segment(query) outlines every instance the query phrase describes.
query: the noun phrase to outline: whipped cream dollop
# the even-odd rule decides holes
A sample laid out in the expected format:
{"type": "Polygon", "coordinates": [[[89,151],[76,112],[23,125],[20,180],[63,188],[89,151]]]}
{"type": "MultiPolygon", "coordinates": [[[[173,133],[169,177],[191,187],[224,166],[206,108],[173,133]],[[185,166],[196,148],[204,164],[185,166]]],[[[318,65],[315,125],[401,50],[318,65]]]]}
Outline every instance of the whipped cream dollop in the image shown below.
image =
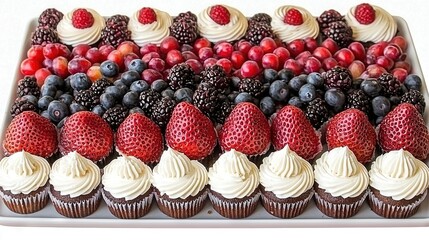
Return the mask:
{"type": "Polygon", "coordinates": [[[207,186],[208,182],[208,176],[206,168],[199,162],[195,160],[190,160],[186,155],[171,148],[167,148],[161,156],[160,162],[153,168],[153,186],[157,188],[162,195],[165,194],[174,199],[178,198],[185,199],[190,196],[195,196],[207,186]]]}
{"type": "Polygon", "coordinates": [[[87,11],[91,13],[94,19],[94,23],[91,27],[82,29],[75,28],[72,23],[72,19],[73,13],[76,9],[64,15],[61,21],[58,23],[57,28],[58,36],[61,42],[67,45],[75,46],[79,44],[87,44],[91,45],[96,43],[100,39],[102,30],[105,26],[105,19],[94,10],[89,8],[86,8],[87,11]]]}
{"type": "Polygon", "coordinates": [[[223,40],[230,42],[238,40],[244,36],[247,30],[248,26],[248,22],[246,17],[237,9],[226,5],[221,5],[229,11],[230,15],[230,22],[224,25],[220,25],[211,19],[210,14],[211,7],[209,7],[200,12],[197,17],[198,28],[200,35],[206,38],[210,41],[214,43],[223,40]]]}
{"type": "Polygon", "coordinates": [[[272,29],[275,34],[279,38],[284,42],[288,43],[294,40],[299,39],[303,39],[307,37],[317,38],[319,31],[319,26],[315,17],[313,17],[311,13],[305,9],[301,7],[289,5],[285,5],[277,8],[274,13],[271,24],[272,25],[272,29]],[[291,25],[284,22],[284,17],[290,9],[297,9],[302,15],[303,23],[300,25],[291,25]]]}
{"type": "Polygon", "coordinates": [[[152,170],[144,163],[140,160],[132,156],[121,156],[111,161],[108,165],[104,167],[103,171],[102,182],[104,189],[110,193],[113,197],[118,198],[124,198],[128,201],[136,198],[139,196],[144,194],[150,189],[152,181],[152,170]]]}
{"type": "Polygon", "coordinates": [[[314,173],[311,164],[307,161],[299,156],[286,145],[283,149],[273,152],[267,157],[263,159],[263,162],[260,166],[260,183],[267,191],[271,191],[279,198],[297,197],[312,188],[314,183],[314,173]]]}
{"type": "Polygon", "coordinates": [[[50,184],[54,186],[54,190],[59,191],[61,195],[68,195],[72,198],[88,194],[99,186],[101,181],[101,175],[100,170],[94,162],[86,158],[74,151],[67,154],[53,163],[50,175],[50,184]]]}
{"type": "Polygon", "coordinates": [[[397,24],[393,17],[385,10],[375,5],[371,5],[375,11],[375,20],[371,23],[366,25],[359,23],[355,16],[355,12],[356,6],[352,7],[346,14],[345,19],[348,25],[352,28],[353,32],[353,39],[356,41],[369,42],[373,42],[375,43],[383,41],[389,41],[396,35],[397,31],[397,24]]]}
{"type": "Polygon", "coordinates": [[[376,158],[369,171],[370,179],[370,186],[380,191],[383,196],[391,197],[395,200],[399,200],[404,199],[408,200],[426,191],[429,186],[429,168],[425,163],[417,159],[408,151],[401,149],[383,154],[376,158]]]}
{"type": "Polygon", "coordinates": [[[40,188],[41,187],[45,186],[48,181],[49,177],[50,170],[50,166],[46,159],[29,153],[24,151],[20,151],[15,153],[8,157],[3,158],[0,162],[0,186],[5,190],[9,190],[13,194],[27,194],[40,188]]]}
{"type": "Polygon", "coordinates": [[[314,167],[315,179],[321,189],[323,189],[334,197],[338,197],[340,196],[344,198],[359,196],[362,192],[366,190],[369,184],[369,175],[367,170],[364,165],[359,162],[351,150],[347,147],[338,147],[326,152],[318,159],[317,159],[314,167]]]}
{"type": "Polygon", "coordinates": [[[209,184],[212,190],[220,194],[224,197],[229,199],[246,197],[251,195],[259,185],[259,171],[256,165],[248,159],[246,155],[235,150],[233,149],[222,154],[209,170],[209,184]]]}
{"type": "Polygon", "coordinates": [[[170,27],[173,21],[172,17],[166,12],[153,8],[156,15],[156,21],[149,24],[143,24],[139,22],[139,11],[137,11],[131,16],[128,24],[128,28],[131,32],[131,38],[137,45],[141,47],[149,43],[155,44],[159,46],[159,45],[164,38],[170,35],[170,31],[169,27],[170,27]]]}

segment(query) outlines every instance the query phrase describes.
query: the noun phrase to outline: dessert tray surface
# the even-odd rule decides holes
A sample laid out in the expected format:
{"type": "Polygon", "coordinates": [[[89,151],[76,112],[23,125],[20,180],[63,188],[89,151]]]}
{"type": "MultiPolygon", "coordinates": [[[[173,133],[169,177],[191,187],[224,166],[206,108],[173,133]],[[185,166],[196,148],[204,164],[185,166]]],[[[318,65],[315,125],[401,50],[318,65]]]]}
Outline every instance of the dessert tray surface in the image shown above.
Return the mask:
{"type": "MultiPolygon", "coordinates": [[[[12,212],[0,201],[0,224],[10,226],[60,227],[179,227],[415,227],[420,227],[429,226],[429,197],[427,197],[416,214],[408,219],[384,219],[372,212],[367,203],[365,203],[359,213],[353,217],[348,219],[333,219],[322,214],[312,201],[302,215],[292,219],[279,219],[269,214],[260,204],[255,212],[249,217],[245,219],[234,220],[224,218],[216,212],[208,201],[202,211],[194,217],[187,219],[174,219],[165,215],[159,210],[154,201],[150,212],[142,218],[134,220],[125,220],[115,218],[108,210],[106,205],[103,201],[100,207],[95,213],[88,217],[80,219],[74,219],[66,218],[57,213],[51,203],[41,211],[32,214],[24,215],[20,215],[12,212]]],[[[399,17],[394,17],[398,24],[399,35],[404,36],[408,41],[409,45],[407,55],[407,59],[413,67],[413,73],[423,76],[409,30],[406,21],[399,17]]],[[[28,41],[31,31],[34,28],[35,20],[29,24],[27,34],[23,42],[22,57],[25,57],[26,49],[28,49],[28,41]]],[[[15,95],[17,85],[15,84],[9,91],[9,101],[7,109],[10,109],[15,95]]],[[[1,142],[4,137],[5,130],[11,118],[7,116],[1,126],[1,142]]],[[[429,97],[426,85],[424,82],[422,91],[427,102],[429,102],[429,97]]],[[[429,122],[429,107],[426,108],[424,117],[426,122],[429,122]]],[[[17,71],[16,80],[19,76],[19,67],[17,67],[17,71]]],[[[4,153],[0,151],[0,157],[3,157],[4,153]]],[[[5,115],[9,116],[7,111],[5,115]]]]}

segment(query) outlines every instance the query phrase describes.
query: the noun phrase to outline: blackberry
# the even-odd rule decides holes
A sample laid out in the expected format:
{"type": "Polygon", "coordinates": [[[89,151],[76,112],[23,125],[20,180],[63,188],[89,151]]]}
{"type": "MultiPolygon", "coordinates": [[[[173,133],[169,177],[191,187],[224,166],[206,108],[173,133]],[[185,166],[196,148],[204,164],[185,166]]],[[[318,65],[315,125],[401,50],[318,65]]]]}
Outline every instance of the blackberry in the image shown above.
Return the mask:
{"type": "Polygon", "coordinates": [[[184,20],[189,20],[196,23],[197,21],[197,16],[193,13],[189,11],[185,12],[183,12],[178,14],[177,17],[174,18],[174,22],[178,22],[184,20]]]}
{"type": "Polygon", "coordinates": [[[176,105],[176,101],[168,97],[163,97],[161,100],[156,102],[152,109],[151,119],[162,129],[164,129],[169,121],[174,108],[176,105]]]}
{"type": "Polygon", "coordinates": [[[201,83],[195,91],[194,93],[193,100],[194,105],[202,111],[206,116],[211,117],[217,109],[219,105],[219,99],[220,91],[212,84],[207,82],[205,83],[201,83]]]}
{"type": "Polygon", "coordinates": [[[36,78],[32,76],[25,76],[23,79],[19,80],[17,88],[17,97],[22,97],[26,95],[32,95],[36,97],[39,97],[40,95],[40,88],[38,87],[36,78]]]}
{"type": "Polygon", "coordinates": [[[120,44],[125,41],[131,41],[131,32],[128,28],[129,17],[124,15],[122,15],[116,14],[118,15],[114,15],[107,19],[106,24],[106,26],[102,29],[101,34],[101,42],[106,45],[109,44],[116,48],[120,44]]]}
{"type": "Polygon", "coordinates": [[[337,88],[343,90],[343,92],[347,92],[352,86],[353,79],[351,74],[349,70],[347,68],[339,67],[341,66],[337,66],[323,73],[322,74],[322,78],[324,79],[324,83],[327,88],[337,88]]]}
{"type": "Polygon", "coordinates": [[[349,91],[346,98],[346,102],[344,106],[344,109],[355,108],[353,109],[358,109],[365,113],[369,115],[371,111],[371,99],[363,92],[365,91],[358,89],[360,90],[353,90],[349,91]]]}
{"type": "Polygon", "coordinates": [[[170,35],[176,38],[179,43],[182,44],[191,44],[197,39],[198,35],[198,30],[196,22],[195,22],[190,19],[183,18],[181,20],[173,22],[173,23],[170,27],[170,35]]]}
{"type": "Polygon", "coordinates": [[[260,22],[265,23],[269,25],[271,25],[272,18],[271,17],[271,16],[265,13],[256,13],[256,14],[252,16],[249,20],[249,22],[260,22]]]}
{"type": "Polygon", "coordinates": [[[139,96],[139,105],[141,109],[145,112],[146,116],[151,116],[152,110],[152,108],[156,103],[157,102],[161,100],[161,94],[152,90],[153,89],[147,89],[149,90],[142,91],[139,96]]]}
{"type": "Polygon", "coordinates": [[[270,25],[266,24],[265,22],[261,22],[251,21],[249,24],[248,28],[244,37],[245,39],[255,45],[259,45],[259,44],[263,38],[268,37],[275,38],[275,36],[270,25]]]}
{"type": "Polygon", "coordinates": [[[329,117],[329,113],[326,102],[320,98],[315,98],[315,99],[310,102],[309,102],[304,111],[306,116],[309,120],[315,129],[319,129],[328,119],[329,117]]]}
{"type": "Polygon", "coordinates": [[[168,73],[167,79],[172,90],[175,91],[181,88],[183,88],[188,87],[186,88],[194,89],[194,84],[195,74],[191,67],[188,64],[184,63],[180,63],[175,65],[170,69],[169,75],[168,73]]]}
{"type": "Polygon", "coordinates": [[[378,76],[377,80],[382,87],[382,91],[381,89],[382,95],[383,95],[387,97],[394,96],[400,96],[402,92],[401,85],[401,84],[397,78],[395,77],[390,73],[384,73],[379,77],[378,76]]]}
{"type": "Polygon", "coordinates": [[[353,40],[352,36],[353,34],[352,28],[348,26],[346,22],[342,21],[335,21],[337,22],[332,22],[328,24],[328,27],[323,29],[322,31],[323,35],[327,38],[331,38],[337,43],[340,48],[346,48],[353,40]]]}
{"type": "Polygon", "coordinates": [[[45,26],[56,29],[57,26],[63,17],[63,13],[54,8],[48,8],[41,13],[38,19],[39,26],[45,26]]]}
{"type": "Polygon", "coordinates": [[[320,29],[322,29],[322,30],[329,27],[329,23],[334,22],[340,21],[344,21],[344,17],[337,11],[333,9],[331,9],[323,12],[317,19],[320,29]]]}
{"type": "Polygon", "coordinates": [[[94,95],[100,96],[104,92],[106,88],[113,85],[107,78],[101,78],[93,83],[90,88],[94,95]]]}
{"type": "Polygon", "coordinates": [[[217,123],[219,124],[223,124],[231,112],[235,105],[234,103],[227,100],[222,102],[219,107],[214,113],[212,117],[212,120],[217,123]]]}
{"type": "Polygon", "coordinates": [[[247,78],[243,78],[239,83],[239,92],[247,92],[253,96],[253,97],[257,98],[261,96],[263,92],[263,85],[259,80],[255,79],[247,78]]]}
{"type": "Polygon", "coordinates": [[[43,46],[50,43],[57,43],[60,41],[58,35],[57,31],[53,28],[45,27],[38,27],[32,32],[31,39],[31,44],[34,45],[41,45],[43,46]]]}
{"type": "Polygon", "coordinates": [[[128,115],[128,110],[126,107],[120,106],[114,106],[114,107],[107,109],[105,113],[104,113],[102,117],[110,126],[113,130],[116,130],[119,126],[125,119],[128,115]]]}
{"type": "Polygon", "coordinates": [[[411,89],[401,97],[401,103],[409,103],[414,105],[421,114],[423,114],[426,105],[425,102],[424,97],[420,91],[412,89],[411,89]]]}
{"type": "Polygon", "coordinates": [[[77,92],[76,93],[74,97],[75,98],[75,102],[79,104],[89,110],[92,110],[92,108],[100,103],[100,101],[99,96],[89,89],[85,90],[81,90],[77,92]]]}
{"type": "Polygon", "coordinates": [[[31,102],[27,99],[23,98],[17,98],[12,106],[10,110],[10,113],[12,117],[13,118],[19,114],[25,111],[32,111],[37,113],[38,111],[37,106],[31,102]]]}
{"type": "Polygon", "coordinates": [[[215,64],[209,67],[205,68],[205,70],[201,72],[200,76],[202,84],[203,83],[209,83],[213,85],[216,88],[222,91],[223,91],[229,87],[229,79],[224,70],[220,65],[215,64]]]}

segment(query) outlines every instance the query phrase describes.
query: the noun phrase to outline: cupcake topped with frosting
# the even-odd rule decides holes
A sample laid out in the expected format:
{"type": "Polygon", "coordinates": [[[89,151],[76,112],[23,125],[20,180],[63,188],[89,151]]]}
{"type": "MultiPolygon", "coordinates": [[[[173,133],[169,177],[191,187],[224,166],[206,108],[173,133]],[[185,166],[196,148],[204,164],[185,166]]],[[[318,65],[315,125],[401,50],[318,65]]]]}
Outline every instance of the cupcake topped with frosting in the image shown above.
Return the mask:
{"type": "Polygon", "coordinates": [[[131,38],[137,45],[141,47],[149,43],[159,45],[164,38],[170,35],[170,27],[173,21],[172,17],[166,12],[154,8],[144,7],[137,11],[131,16],[128,24],[128,28],[131,32],[131,38]]]}
{"type": "Polygon", "coordinates": [[[240,11],[235,8],[225,5],[215,5],[207,8],[198,14],[198,28],[201,36],[205,37],[210,41],[215,43],[221,40],[224,40],[230,42],[238,40],[244,36],[246,32],[248,25],[247,19],[240,11]]]}
{"type": "Polygon", "coordinates": [[[79,44],[85,44],[92,45],[98,42],[101,36],[101,32],[105,25],[105,19],[94,10],[87,8],[79,8],[72,11],[66,14],[58,24],[57,27],[58,37],[63,44],[74,46],[73,47],[79,44]]]}
{"type": "Polygon", "coordinates": [[[317,38],[319,31],[319,26],[316,19],[305,9],[301,7],[296,6],[286,5],[287,6],[282,6],[276,9],[272,18],[272,23],[271,23],[273,31],[282,41],[287,43],[292,41],[296,39],[303,39],[308,37],[317,38]]]}
{"type": "Polygon", "coordinates": [[[397,31],[397,23],[389,13],[385,10],[377,6],[364,3],[353,7],[346,13],[345,19],[348,25],[352,28],[353,32],[353,38],[355,41],[368,42],[373,42],[375,43],[383,41],[389,41],[396,35],[397,31]]]}

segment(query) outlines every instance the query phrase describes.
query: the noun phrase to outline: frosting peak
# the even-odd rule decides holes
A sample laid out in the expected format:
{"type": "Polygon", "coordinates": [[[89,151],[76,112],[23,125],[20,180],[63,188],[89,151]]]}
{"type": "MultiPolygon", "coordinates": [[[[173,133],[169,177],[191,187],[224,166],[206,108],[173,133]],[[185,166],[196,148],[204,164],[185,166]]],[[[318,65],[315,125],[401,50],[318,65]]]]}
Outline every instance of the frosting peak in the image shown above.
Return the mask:
{"type": "Polygon", "coordinates": [[[326,162],[327,166],[333,175],[340,177],[349,177],[355,175],[359,170],[358,162],[356,157],[350,149],[346,146],[347,147],[341,147],[335,148],[328,152],[327,158],[326,162]]]}
{"type": "Polygon", "coordinates": [[[17,152],[11,156],[11,157],[15,164],[11,164],[13,170],[15,174],[21,176],[25,176],[32,175],[39,167],[33,159],[34,157],[30,153],[23,151],[19,151],[21,152],[17,152]]]}
{"type": "Polygon", "coordinates": [[[169,148],[162,154],[158,169],[159,174],[169,178],[178,178],[183,177],[192,170],[192,166],[191,162],[187,156],[182,153],[175,150],[171,148],[169,148]]]}

